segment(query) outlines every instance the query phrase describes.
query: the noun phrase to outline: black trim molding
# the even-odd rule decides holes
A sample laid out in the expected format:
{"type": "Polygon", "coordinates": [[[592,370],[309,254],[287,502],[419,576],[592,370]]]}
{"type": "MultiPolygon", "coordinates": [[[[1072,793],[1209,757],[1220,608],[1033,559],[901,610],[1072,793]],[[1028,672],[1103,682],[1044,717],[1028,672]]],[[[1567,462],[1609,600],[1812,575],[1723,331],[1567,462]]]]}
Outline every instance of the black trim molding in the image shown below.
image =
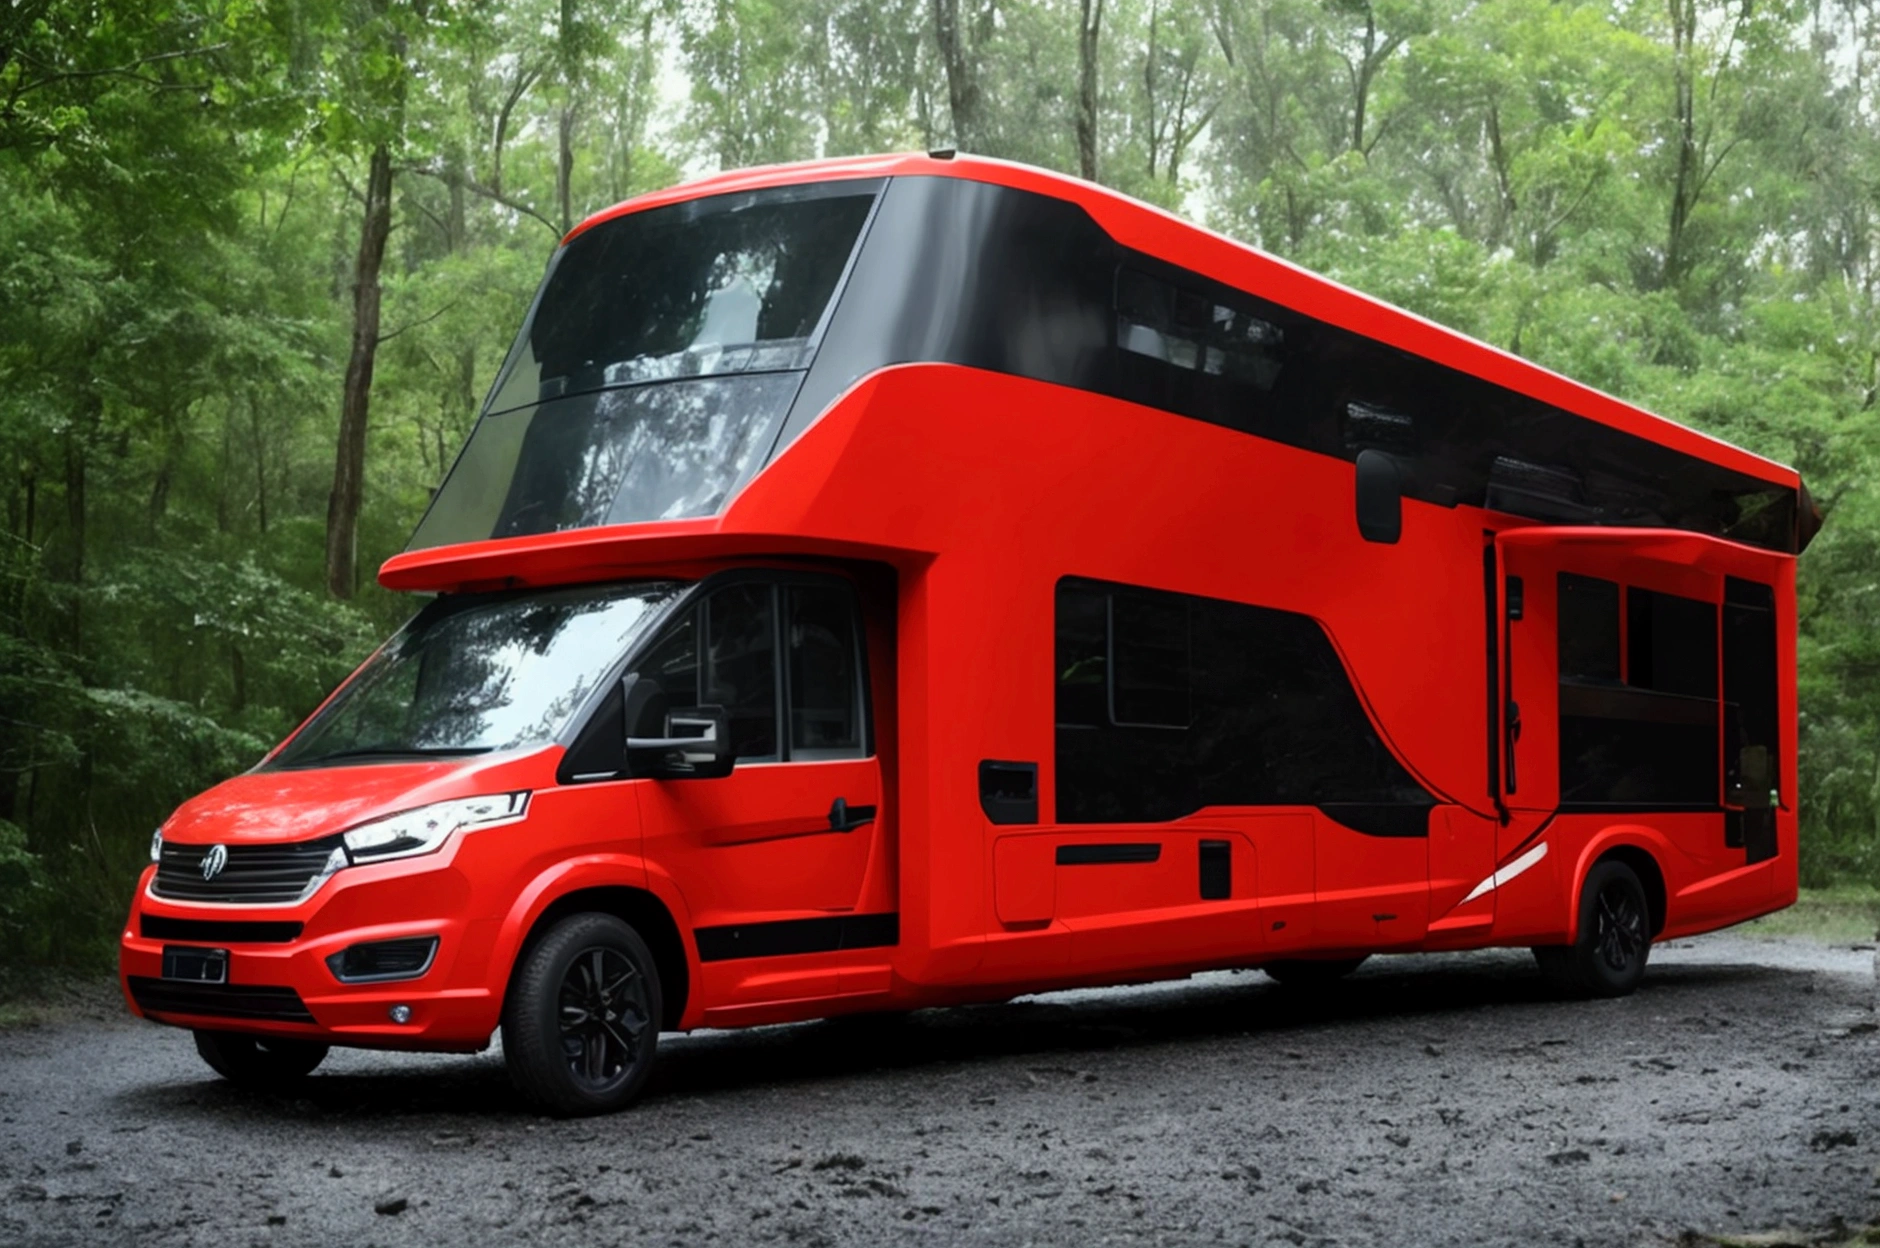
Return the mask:
{"type": "Polygon", "coordinates": [[[140,917],[140,934],[147,939],[175,940],[221,944],[252,943],[290,943],[299,937],[303,929],[302,923],[295,921],[198,920],[145,914],[140,917]]]}
{"type": "Polygon", "coordinates": [[[747,958],[784,956],[854,949],[895,946],[899,943],[899,913],[884,913],[731,925],[696,929],[694,936],[701,963],[747,958]]]}
{"type": "Polygon", "coordinates": [[[1161,843],[1081,843],[1059,845],[1056,850],[1055,862],[1060,866],[1124,864],[1144,864],[1158,862],[1161,851],[1161,843]]]}

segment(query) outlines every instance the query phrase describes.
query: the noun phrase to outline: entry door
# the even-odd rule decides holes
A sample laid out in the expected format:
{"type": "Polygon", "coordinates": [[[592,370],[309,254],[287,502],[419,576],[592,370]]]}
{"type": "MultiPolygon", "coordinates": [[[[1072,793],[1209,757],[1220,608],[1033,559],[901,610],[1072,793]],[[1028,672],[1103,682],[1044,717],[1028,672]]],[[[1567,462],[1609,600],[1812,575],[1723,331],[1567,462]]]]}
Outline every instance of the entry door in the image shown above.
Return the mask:
{"type": "Polygon", "coordinates": [[[1777,648],[1774,590],[1767,584],[1727,576],[1725,580],[1722,619],[1722,657],[1724,716],[1725,847],[1744,849],[1746,863],[1755,863],[1777,856],[1776,808],[1781,804],[1784,780],[1780,772],[1777,648]]]}
{"type": "Polygon", "coordinates": [[[638,787],[649,863],[668,872],[685,898],[696,928],[715,928],[854,911],[869,870],[888,834],[879,763],[872,746],[860,615],[853,587],[841,579],[762,574],[723,583],[670,626],[636,666],[638,674],[659,682],[665,706],[648,712],[653,721],[631,727],[631,736],[667,736],[666,715],[687,705],[721,706],[727,710],[736,765],[729,775],[714,779],[645,780],[638,787]]]}

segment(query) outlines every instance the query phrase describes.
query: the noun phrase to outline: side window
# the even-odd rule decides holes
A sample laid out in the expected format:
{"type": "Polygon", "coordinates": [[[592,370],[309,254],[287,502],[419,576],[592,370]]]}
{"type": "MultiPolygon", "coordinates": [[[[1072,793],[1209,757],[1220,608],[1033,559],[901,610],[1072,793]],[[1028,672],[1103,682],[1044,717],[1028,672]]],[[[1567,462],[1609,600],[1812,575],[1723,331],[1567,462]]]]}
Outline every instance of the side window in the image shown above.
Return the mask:
{"type": "Polygon", "coordinates": [[[775,587],[769,583],[755,582],[729,586],[712,595],[705,604],[705,651],[702,675],[701,704],[723,706],[729,714],[732,750],[739,761],[759,761],[779,758],[777,714],[778,695],[775,638],[775,587]]]}
{"type": "Polygon", "coordinates": [[[1109,595],[1110,627],[1110,723],[1120,726],[1185,729],[1192,723],[1190,628],[1188,599],[1178,595],[1114,592],[1109,595]]]}
{"type": "Polygon", "coordinates": [[[1619,608],[1619,586],[1612,581],[1562,572],[1558,579],[1558,659],[1560,680],[1618,684],[1621,679],[1619,608]]]}
{"type": "Polygon", "coordinates": [[[1630,586],[1627,595],[1627,684],[1661,693],[1716,700],[1718,690],[1717,608],[1714,604],[1630,586]]]}
{"type": "Polygon", "coordinates": [[[852,594],[843,587],[791,585],[785,588],[790,758],[813,759],[860,757],[864,754],[865,729],[857,615],[852,594]]]}
{"type": "Polygon", "coordinates": [[[1132,267],[1118,270],[1115,295],[1119,347],[1126,352],[1156,360],[1177,369],[1228,378],[1266,391],[1272,388],[1282,365],[1278,349],[1283,337],[1279,328],[1243,309],[1227,306],[1197,291],[1156,278],[1132,267]]]}
{"type": "Polygon", "coordinates": [[[1723,621],[1723,661],[1726,726],[1725,785],[1733,804],[1760,807],[1777,797],[1781,788],[1777,659],[1777,636],[1774,593],[1770,586],[1729,577],[1726,581],[1723,621]]]}
{"type": "MultiPolygon", "coordinates": [[[[701,705],[723,706],[728,714],[733,755],[741,762],[864,758],[870,750],[864,659],[856,597],[846,586],[751,581],[727,585],[672,621],[633,666],[635,675],[658,682],[661,696],[646,706],[624,735],[653,738],[666,735],[671,711],[701,705]],[[781,668],[778,659],[780,612],[784,653],[781,668]]],[[[584,728],[563,770],[573,779],[608,778],[618,773],[623,701],[617,690],[584,728]]]]}
{"type": "Polygon", "coordinates": [[[1558,614],[1560,795],[1562,807],[1620,808],[1715,808],[1719,802],[1718,610],[1715,604],[1634,586],[1626,587],[1622,623],[1620,585],[1610,580],[1560,573],[1558,614]]]}
{"type": "Polygon", "coordinates": [[[1417,814],[1432,801],[1390,752],[1367,718],[1348,676],[1320,625],[1306,616],[1249,605],[1065,578],[1057,589],[1057,819],[1069,823],[1173,820],[1205,806],[1310,805],[1345,807],[1335,816],[1383,833],[1418,824],[1417,814]]]}
{"type": "Polygon", "coordinates": [[[660,701],[648,705],[641,717],[643,722],[629,726],[631,736],[658,737],[666,734],[665,715],[670,708],[699,705],[697,625],[698,609],[694,607],[668,625],[667,630],[635,667],[640,678],[656,680],[664,697],[660,701]]]}

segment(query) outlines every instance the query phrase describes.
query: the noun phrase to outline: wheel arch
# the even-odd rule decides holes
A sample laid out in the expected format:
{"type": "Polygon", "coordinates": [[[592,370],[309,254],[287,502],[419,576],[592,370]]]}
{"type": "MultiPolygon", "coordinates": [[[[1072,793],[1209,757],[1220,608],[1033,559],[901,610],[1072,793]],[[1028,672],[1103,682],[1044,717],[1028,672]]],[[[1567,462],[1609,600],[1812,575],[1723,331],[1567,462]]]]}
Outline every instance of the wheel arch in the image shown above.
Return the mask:
{"type": "MultiPolygon", "coordinates": [[[[1665,930],[1668,917],[1668,891],[1663,871],[1655,855],[1644,846],[1630,842],[1623,842],[1605,848],[1596,854],[1580,874],[1580,888],[1584,887],[1586,876],[1601,863],[1612,861],[1621,863],[1632,870],[1644,888],[1651,936],[1655,938],[1665,930]]],[[[1578,908],[1576,903],[1573,921],[1577,930],[1578,908]]],[[[1580,891],[1576,888],[1576,899],[1580,891]]]]}
{"type": "Polygon", "coordinates": [[[675,1030],[683,1017],[690,994],[691,974],[681,927],[664,902],[653,892],[632,885],[609,883],[573,888],[554,897],[535,915],[516,950],[505,986],[505,1000],[518,969],[536,943],[561,919],[577,913],[592,912],[608,914],[621,919],[638,932],[653,954],[662,994],[661,1030],[675,1030]]]}

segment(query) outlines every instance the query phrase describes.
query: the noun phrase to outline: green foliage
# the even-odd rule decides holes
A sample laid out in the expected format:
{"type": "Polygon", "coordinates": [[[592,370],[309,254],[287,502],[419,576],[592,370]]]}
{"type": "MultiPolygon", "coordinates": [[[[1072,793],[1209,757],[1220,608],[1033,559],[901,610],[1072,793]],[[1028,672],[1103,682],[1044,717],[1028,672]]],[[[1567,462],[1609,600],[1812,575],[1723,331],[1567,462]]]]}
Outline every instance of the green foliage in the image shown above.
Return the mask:
{"type": "Polygon", "coordinates": [[[152,827],[179,801],[259,758],[410,609],[372,586],[345,603],[326,597],[323,557],[369,154],[383,146],[395,175],[357,545],[365,569],[400,548],[458,448],[559,234],[591,210],[715,167],[946,144],[1075,171],[1084,48],[1094,47],[1097,177],[1591,384],[1800,467],[1830,519],[1800,567],[1801,797],[1805,878],[1880,883],[1880,491],[1875,491],[1880,124],[1871,105],[1880,0],[1745,5],[1721,0],[1105,0],[1097,43],[1079,43],[1083,3],[1064,0],[15,0],[0,12],[0,960],[91,965],[104,957],[152,827]]]}

